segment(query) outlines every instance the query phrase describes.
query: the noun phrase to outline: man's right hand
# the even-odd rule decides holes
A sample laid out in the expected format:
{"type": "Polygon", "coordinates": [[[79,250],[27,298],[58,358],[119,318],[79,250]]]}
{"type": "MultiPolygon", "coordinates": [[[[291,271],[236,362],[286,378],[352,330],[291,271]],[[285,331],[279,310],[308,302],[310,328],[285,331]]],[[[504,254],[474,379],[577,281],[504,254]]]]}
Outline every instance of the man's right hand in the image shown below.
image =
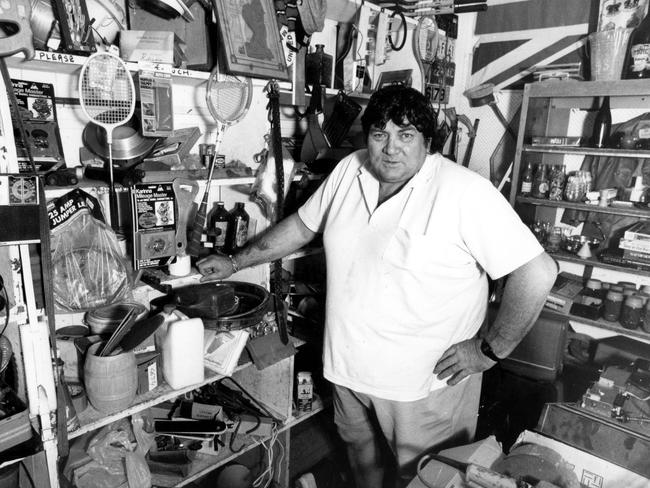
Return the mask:
{"type": "Polygon", "coordinates": [[[214,281],[215,280],[229,278],[233,273],[233,265],[229,256],[221,253],[213,254],[199,260],[196,264],[199,271],[203,276],[201,277],[200,282],[214,281]]]}

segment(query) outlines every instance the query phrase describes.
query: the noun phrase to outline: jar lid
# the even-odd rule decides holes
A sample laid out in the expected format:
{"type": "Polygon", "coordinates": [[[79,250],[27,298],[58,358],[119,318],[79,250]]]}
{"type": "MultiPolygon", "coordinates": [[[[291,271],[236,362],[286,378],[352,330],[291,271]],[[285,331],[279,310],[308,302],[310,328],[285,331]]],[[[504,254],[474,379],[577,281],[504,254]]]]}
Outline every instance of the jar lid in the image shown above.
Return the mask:
{"type": "Polygon", "coordinates": [[[633,295],[627,297],[625,301],[625,306],[627,306],[633,308],[641,308],[643,305],[643,299],[640,297],[633,295]]]}
{"type": "Polygon", "coordinates": [[[592,289],[594,290],[598,290],[602,289],[602,283],[600,280],[596,279],[588,279],[586,283],[586,288],[592,289]]]}
{"type": "Polygon", "coordinates": [[[632,282],[620,281],[617,284],[621,286],[625,289],[629,289],[628,288],[637,290],[636,289],[636,284],[632,282]]]}
{"type": "Polygon", "coordinates": [[[612,291],[620,292],[622,293],[624,289],[621,285],[617,284],[612,284],[611,286],[610,284],[609,290],[612,291]]]}
{"type": "Polygon", "coordinates": [[[618,301],[622,301],[623,299],[623,293],[618,291],[613,290],[609,289],[611,290],[607,293],[606,298],[607,300],[618,301]]]}

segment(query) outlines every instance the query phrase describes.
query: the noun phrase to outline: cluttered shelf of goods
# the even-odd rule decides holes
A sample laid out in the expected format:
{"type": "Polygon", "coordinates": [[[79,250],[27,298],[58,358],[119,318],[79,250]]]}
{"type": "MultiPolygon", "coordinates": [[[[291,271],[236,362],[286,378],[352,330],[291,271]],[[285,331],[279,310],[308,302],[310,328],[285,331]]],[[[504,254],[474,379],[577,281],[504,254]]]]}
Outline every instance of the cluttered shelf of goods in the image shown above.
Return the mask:
{"type": "MultiPolygon", "coordinates": [[[[69,438],[73,439],[123,418],[127,417],[159,404],[176,398],[201,387],[208,384],[216,382],[224,378],[224,375],[217,374],[206,369],[204,380],[198,383],[175,389],[165,383],[147,392],[137,395],[129,407],[117,409],[112,412],[101,412],[89,405],[81,412],[78,412],[79,428],[68,433],[69,438]]],[[[251,366],[251,362],[238,365],[235,371],[241,371],[251,366]]],[[[296,347],[302,344],[302,341],[294,338],[292,341],[296,347]]]]}
{"type": "MultiPolygon", "coordinates": [[[[289,430],[298,424],[320,413],[326,408],[327,403],[315,394],[310,411],[294,411],[292,418],[278,428],[271,434],[266,436],[252,435],[240,435],[234,441],[227,440],[223,443],[229,447],[223,446],[212,452],[206,449],[192,454],[187,465],[176,473],[152,473],[152,482],[154,486],[168,488],[186,486],[210,473],[214,470],[230,462],[249,451],[263,444],[265,448],[280,434],[289,430]]],[[[275,452],[280,456],[283,448],[276,448],[275,452]]]]}

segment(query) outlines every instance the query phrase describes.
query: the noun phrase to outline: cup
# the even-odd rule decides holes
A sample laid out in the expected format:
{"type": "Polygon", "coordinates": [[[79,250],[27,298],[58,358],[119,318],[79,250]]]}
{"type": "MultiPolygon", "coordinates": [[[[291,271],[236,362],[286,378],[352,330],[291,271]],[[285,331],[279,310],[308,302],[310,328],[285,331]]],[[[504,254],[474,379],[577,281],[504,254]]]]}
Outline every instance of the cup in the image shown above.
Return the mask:
{"type": "Polygon", "coordinates": [[[591,80],[596,81],[621,80],[622,74],[628,42],[630,35],[634,29],[632,28],[618,28],[591,33],[588,37],[590,49],[591,80]]]}

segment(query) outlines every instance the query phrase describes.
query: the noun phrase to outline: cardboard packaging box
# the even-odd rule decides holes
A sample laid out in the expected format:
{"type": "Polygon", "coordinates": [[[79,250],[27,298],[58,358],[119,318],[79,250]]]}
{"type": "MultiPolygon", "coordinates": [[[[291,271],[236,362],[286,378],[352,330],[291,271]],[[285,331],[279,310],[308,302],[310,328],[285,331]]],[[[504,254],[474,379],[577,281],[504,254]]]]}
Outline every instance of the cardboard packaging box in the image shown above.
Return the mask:
{"type": "Polygon", "coordinates": [[[563,457],[566,461],[574,466],[574,471],[583,487],[590,488],[648,488],[650,484],[650,479],[623,468],[594,455],[576,448],[564,443],[541,434],[525,430],[517,439],[517,443],[532,443],[548,447],[554,450],[563,457]]]}
{"type": "Polygon", "coordinates": [[[160,357],[160,353],[156,352],[146,352],[148,353],[137,354],[136,358],[138,373],[138,385],[137,394],[139,395],[152,390],[159,385],[159,372],[161,371],[159,366],[160,357]]]}
{"type": "MultiPolygon", "coordinates": [[[[536,430],[543,434],[582,451],[601,461],[617,465],[621,470],[636,474],[643,477],[650,477],[650,437],[626,427],[625,423],[620,423],[595,414],[587,410],[569,404],[551,403],[545,406],[540,417],[536,430]]],[[[650,485],[650,480],[646,480],[646,487],[650,485]]],[[[605,485],[587,485],[600,487],[605,485]]],[[[619,486],[626,486],[622,481],[619,486]]],[[[566,460],[573,463],[571,459],[566,460]]]]}

